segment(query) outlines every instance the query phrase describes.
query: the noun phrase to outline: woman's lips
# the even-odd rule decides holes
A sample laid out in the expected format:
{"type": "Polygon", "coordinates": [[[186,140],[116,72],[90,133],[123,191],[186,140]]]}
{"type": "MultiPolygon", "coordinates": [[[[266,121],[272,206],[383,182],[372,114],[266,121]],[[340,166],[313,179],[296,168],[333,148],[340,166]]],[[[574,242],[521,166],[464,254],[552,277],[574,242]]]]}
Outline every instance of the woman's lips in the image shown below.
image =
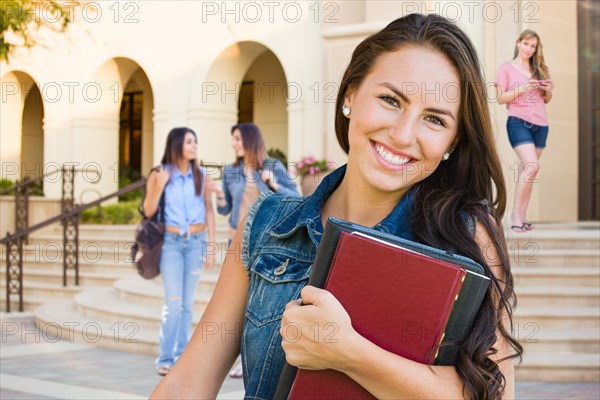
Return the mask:
{"type": "Polygon", "coordinates": [[[375,153],[377,158],[383,166],[389,169],[396,170],[400,170],[411,164],[416,161],[408,155],[400,153],[389,148],[377,142],[371,141],[371,145],[375,153]]]}

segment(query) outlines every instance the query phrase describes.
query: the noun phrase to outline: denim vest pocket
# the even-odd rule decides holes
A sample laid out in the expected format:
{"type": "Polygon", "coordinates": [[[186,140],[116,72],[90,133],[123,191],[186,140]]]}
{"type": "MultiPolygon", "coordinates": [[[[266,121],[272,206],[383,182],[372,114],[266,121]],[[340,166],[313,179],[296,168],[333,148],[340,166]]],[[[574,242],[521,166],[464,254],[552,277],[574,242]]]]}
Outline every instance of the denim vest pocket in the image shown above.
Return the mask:
{"type": "Polygon", "coordinates": [[[293,258],[284,254],[264,254],[258,256],[250,269],[251,273],[248,303],[247,308],[247,319],[257,326],[261,326],[270,322],[280,319],[287,303],[298,298],[301,290],[308,280],[312,262],[293,258]]]}

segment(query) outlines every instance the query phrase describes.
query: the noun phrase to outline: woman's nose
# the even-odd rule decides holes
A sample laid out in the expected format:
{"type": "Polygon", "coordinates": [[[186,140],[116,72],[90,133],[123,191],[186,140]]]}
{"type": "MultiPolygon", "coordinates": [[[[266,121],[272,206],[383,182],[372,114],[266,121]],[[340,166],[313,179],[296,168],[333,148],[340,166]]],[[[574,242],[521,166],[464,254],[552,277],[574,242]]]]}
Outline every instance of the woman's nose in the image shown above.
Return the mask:
{"type": "Polygon", "coordinates": [[[406,115],[401,116],[388,127],[387,132],[388,136],[392,139],[393,142],[399,146],[404,147],[412,145],[416,143],[418,131],[418,119],[409,116],[405,114],[406,115]]]}

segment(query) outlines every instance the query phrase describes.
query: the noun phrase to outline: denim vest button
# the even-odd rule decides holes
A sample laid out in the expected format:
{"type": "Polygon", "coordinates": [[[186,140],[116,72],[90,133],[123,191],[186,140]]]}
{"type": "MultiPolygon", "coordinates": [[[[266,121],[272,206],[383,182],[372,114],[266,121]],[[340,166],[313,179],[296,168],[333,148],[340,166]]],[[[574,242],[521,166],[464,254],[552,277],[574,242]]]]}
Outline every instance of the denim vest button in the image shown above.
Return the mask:
{"type": "Polygon", "coordinates": [[[289,264],[289,259],[285,259],[287,260],[281,265],[274,270],[274,274],[277,276],[279,276],[285,273],[287,268],[288,262],[289,264]]]}

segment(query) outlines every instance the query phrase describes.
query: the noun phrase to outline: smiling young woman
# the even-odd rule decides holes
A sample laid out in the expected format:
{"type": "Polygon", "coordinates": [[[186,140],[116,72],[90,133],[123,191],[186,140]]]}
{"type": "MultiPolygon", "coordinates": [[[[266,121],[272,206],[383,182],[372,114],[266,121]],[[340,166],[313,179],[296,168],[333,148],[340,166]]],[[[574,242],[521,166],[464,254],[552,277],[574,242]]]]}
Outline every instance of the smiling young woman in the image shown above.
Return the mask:
{"type": "Polygon", "coordinates": [[[527,219],[527,211],[535,179],[539,171],[539,160],[546,145],[549,129],[545,104],[551,100],[554,86],[544,59],[541,40],[538,34],[531,30],[524,30],[516,40],[513,59],[502,64],[499,69],[496,80],[496,86],[499,92],[498,103],[502,105],[506,104],[508,110],[507,131],[510,143],[517,155],[520,163],[519,174],[516,184],[513,209],[511,215],[511,229],[520,234],[535,228],[527,219]]]}
{"type": "Polygon", "coordinates": [[[285,360],[301,369],[334,369],[346,374],[378,398],[447,398],[496,399],[514,397],[513,359],[520,356],[522,348],[510,334],[513,294],[512,277],[500,221],[505,208],[505,188],[490,121],[484,83],[478,58],[471,42],[457,26],[441,16],[413,14],[396,20],[358,45],[342,79],[336,105],[336,133],[339,144],[348,153],[348,163],[326,177],[311,197],[301,198],[269,194],[260,196],[233,241],[234,250],[226,259],[215,292],[185,353],[171,374],[156,388],[152,398],[194,397],[214,398],[241,345],[247,399],[272,399],[285,360]],[[481,263],[492,281],[470,335],[461,345],[457,366],[426,366],[385,351],[357,333],[347,312],[331,293],[306,285],[327,217],[340,218],[463,255],[481,263]],[[280,335],[290,323],[305,333],[334,323],[338,328],[335,343],[315,340],[315,335],[301,335],[291,342],[280,335]],[[209,325],[219,324],[221,335],[207,335],[209,325]]]}

